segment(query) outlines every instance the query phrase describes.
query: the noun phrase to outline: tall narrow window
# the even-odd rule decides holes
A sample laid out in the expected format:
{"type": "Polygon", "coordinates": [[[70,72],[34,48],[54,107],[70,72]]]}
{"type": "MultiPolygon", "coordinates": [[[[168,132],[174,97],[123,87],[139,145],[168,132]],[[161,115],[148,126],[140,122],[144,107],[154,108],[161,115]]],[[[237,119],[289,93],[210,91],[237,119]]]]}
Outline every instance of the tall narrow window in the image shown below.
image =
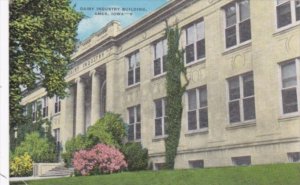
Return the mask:
{"type": "Polygon", "coordinates": [[[241,0],[228,4],[224,9],[226,22],[225,20],[225,32],[226,48],[229,48],[249,40],[251,40],[251,30],[250,11],[249,0],[241,0]]]}
{"type": "Polygon", "coordinates": [[[157,137],[161,136],[165,136],[167,134],[166,131],[166,125],[167,127],[166,118],[166,111],[165,113],[166,107],[166,103],[165,99],[162,98],[154,101],[155,105],[155,136],[157,137]]]}
{"type": "Polygon", "coordinates": [[[186,64],[191,63],[197,60],[199,60],[205,58],[205,31],[204,22],[202,18],[201,20],[197,22],[192,24],[186,28],[186,48],[185,46],[186,52],[186,64]]]}
{"type": "Polygon", "coordinates": [[[164,39],[157,42],[153,45],[154,51],[154,76],[156,76],[162,74],[166,72],[166,64],[167,50],[168,48],[167,43],[167,39],[164,39]]]}
{"type": "Polygon", "coordinates": [[[140,82],[140,61],[139,52],[136,52],[132,54],[128,56],[127,55],[128,61],[128,86],[135,84],[140,82]]]}
{"type": "Polygon", "coordinates": [[[61,101],[59,97],[57,96],[55,96],[55,113],[57,113],[61,111],[61,101]]]}
{"type": "Polygon", "coordinates": [[[141,139],[141,120],[140,109],[140,105],[139,105],[132,107],[128,108],[129,121],[128,130],[128,140],[131,141],[136,141],[141,139]]]}
{"type": "Polygon", "coordinates": [[[37,114],[36,103],[37,102],[33,102],[31,105],[32,121],[36,121],[37,114]]]}
{"type": "Polygon", "coordinates": [[[47,117],[48,115],[48,99],[46,96],[42,98],[42,115],[43,117],[47,117]]]}
{"type": "Polygon", "coordinates": [[[297,74],[299,70],[297,70],[298,60],[294,60],[287,63],[282,64],[281,67],[281,80],[282,106],[282,110],[283,114],[287,114],[292,113],[299,112],[299,82],[297,78],[297,74]]]}
{"type": "Polygon", "coordinates": [[[246,74],[230,78],[228,81],[229,97],[229,115],[230,123],[245,122],[243,121],[255,120],[256,116],[255,112],[255,108],[254,87],[253,74],[251,73],[246,73],[246,74]]]}
{"type": "Polygon", "coordinates": [[[300,0],[276,0],[277,5],[276,9],[277,13],[277,28],[285,27],[286,26],[298,22],[296,21],[300,21],[300,0]]]}
{"type": "Polygon", "coordinates": [[[204,86],[199,88],[190,90],[187,92],[188,98],[188,129],[189,131],[203,129],[208,127],[208,116],[207,97],[207,90],[206,86],[204,86]]]}

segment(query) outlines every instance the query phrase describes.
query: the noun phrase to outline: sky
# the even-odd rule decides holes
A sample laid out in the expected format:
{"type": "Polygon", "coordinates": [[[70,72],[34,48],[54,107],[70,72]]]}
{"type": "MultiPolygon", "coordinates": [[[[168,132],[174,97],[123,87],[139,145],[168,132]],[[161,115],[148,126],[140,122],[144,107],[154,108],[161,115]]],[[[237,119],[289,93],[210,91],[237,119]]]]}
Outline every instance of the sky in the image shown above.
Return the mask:
{"type": "Polygon", "coordinates": [[[165,4],[169,0],[72,0],[73,5],[78,12],[82,12],[86,17],[80,22],[77,32],[78,33],[77,40],[82,41],[89,37],[91,34],[96,32],[106,25],[106,24],[112,20],[116,20],[120,21],[122,28],[124,28],[131,25],[135,22],[142,18],[143,16],[147,15],[165,4]],[[106,8],[116,8],[113,10],[109,10],[106,8]]]}

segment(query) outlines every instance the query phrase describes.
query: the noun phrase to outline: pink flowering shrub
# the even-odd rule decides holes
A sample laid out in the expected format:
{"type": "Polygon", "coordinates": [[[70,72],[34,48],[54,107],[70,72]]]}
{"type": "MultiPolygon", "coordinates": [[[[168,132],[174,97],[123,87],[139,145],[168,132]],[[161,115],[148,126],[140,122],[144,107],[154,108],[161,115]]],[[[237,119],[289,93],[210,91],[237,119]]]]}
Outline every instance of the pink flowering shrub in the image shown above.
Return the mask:
{"type": "Polygon", "coordinates": [[[88,150],[81,150],[79,151],[74,153],[73,162],[74,169],[82,175],[87,176],[85,175],[90,175],[96,173],[109,173],[118,172],[126,168],[127,168],[127,164],[124,158],[124,155],[117,149],[113,147],[108,146],[104,144],[96,144],[92,149],[88,150]]]}

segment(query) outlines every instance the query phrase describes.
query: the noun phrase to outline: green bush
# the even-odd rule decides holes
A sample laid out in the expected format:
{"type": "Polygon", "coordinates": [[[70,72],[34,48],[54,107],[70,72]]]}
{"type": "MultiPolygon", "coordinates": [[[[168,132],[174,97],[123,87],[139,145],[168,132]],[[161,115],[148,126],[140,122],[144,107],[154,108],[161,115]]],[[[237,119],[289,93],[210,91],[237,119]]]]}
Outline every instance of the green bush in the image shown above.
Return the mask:
{"type": "Polygon", "coordinates": [[[87,133],[89,137],[93,137],[99,139],[100,142],[109,145],[119,148],[122,146],[122,142],[124,138],[126,135],[126,125],[119,114],[111,113],[112,112],[107,112],[104,117],[98,120],[94,125],[89,128],[87,133]]]}
{"type": "Polygon", "coordinates": [[[88,149],[95,145],[98,141],[97,138],[88,137],[85,135],[77,135],[77,136],[67,141],[66,140],[65,146],[66,152],[62,154],[62,157],[67,167],[71,166],[72,163],[73,153],[80,150],[84,149],[88,149]]]}
{"type": "Polygon", "coordinates": [[[32,174],[33,166],[33,162],[29,154],[27,153],[23,154],[25,155],[17,156],[13,157],[13,158],[10,162],[10,176],[31,176],[32,174]]]}
{"type": "Polygon", "coordinates": [[[125,157],[128,164],[128,170],[131,171],[146,170],[148,165],[148,150],[144,148],[143,150],[141,143],[126,143],[122,148],[121,150],[125,157]]]}
{"type": "Polygon", "coordinates": [[[15,149],[14,156],[19,156],[23,155],[27,153],[31,156],[32,160],[37,163],[42,162],[54,162],[56,159],[55,148],[55,144],[51,142],[46,138],[42,138],[38,132],[35,132],[28,134],[25,136],[25,140],[15,149]]]}

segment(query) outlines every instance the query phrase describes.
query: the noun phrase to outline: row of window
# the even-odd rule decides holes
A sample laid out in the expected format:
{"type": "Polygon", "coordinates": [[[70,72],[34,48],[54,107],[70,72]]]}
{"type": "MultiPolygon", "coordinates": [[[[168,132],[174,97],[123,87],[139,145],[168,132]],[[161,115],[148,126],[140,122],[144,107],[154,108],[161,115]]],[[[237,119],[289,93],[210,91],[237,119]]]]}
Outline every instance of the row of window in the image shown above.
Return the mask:
{"type": "MultiPolygon", "coordinates": [[[[232,165],[237,166],[248,166],[252,164],[251,160],[251,156],[239,156],[237,157],[231,157],[231,159],[232,165]]],[[[204,168],[204,160],[189,160],[188,163],[190,168],[204,168]]],[[[289,162],[300,162],[300,152],[289,152],[291,153],[287,153],[287,155],[289,162]]],[[[165,163],[155,163],[154,166],[155,166],[155,170],[159,170],[163,168],[165,163]]]]}
{"type": "MultiPolygon", "coordinates": [[[[251,29],[250,6],[250,0],[238,0],[233,2],[232,2],[223,7],[224,15],[224,32],[226,49],[233,47],[251,40],[251,29]]],[[[185,50],[185,63],[188,64],[201,61],[205,59],[205,30],[204,19],[202,18],[197,21],[190,24],[184,27],[186,43],[185,50]]],[[[295,24],[300,21],[300,0],[277,0],[276,4],[277,10],[277,27],[280,28],[287,26],[291,24],[295,24]]],[[[153,43],[153,49],[154,53],[153,58],[153,75],[158,76],[164,74],[166,71],[166,59],[168,47],[166,39],[162,39],[153,43]]],[[[135,51],[135,52],[127,56],[128,62],[128,86],[136,84],[140,82],[140,62],[139,51],[135,51]]]]}
{"type": "MultiPolygon", "coordinates": [[[[242,123],[256,120],[255,105],[255,97],[253,73],[249,72],[247,73],[232,77],[227,79],[228,98],[228,116],[230,124],[242,123]]],[[[282,115],[300,114],[300,59],[294,59],[280,64],[281,72],[281,83],[282,115]]],[[[192,89],[187,91],[187,115],[188,131],[202,130],[206,130],[209,124],[208,115],[207,86],[200,86],[202,87],[192,89]]],[[[166,108],[167,104],[164,98],[162,98],[154,101],[155,114],[154,117],[154,124],[155,128],[154,133],[155,137],[163,136],[167,136],[167,125],[166,108]]],[[[140,105],[128,108],[129,118],[129,131],[128,140],[141,140],[141,114],[140,105]]]]}
{"type": "MultiPolygon", "coordinates": [[[[43,118],[48,117],[48,98],[49,97],[45,96],[40,99],[36,101],[31,103],[28,105],[24,107],[24,114],[25,116],[28,115],[29,112],[31,112],[31,115],[32,121],[36,121],[37,117],[39,116],[39,112],[41,114],[40,116],[43,118]]],[[[61,101],[59,97],[57,96],[55,96],[55,100],[54,113],[59,113],[61,110],[61,101]]]]}

